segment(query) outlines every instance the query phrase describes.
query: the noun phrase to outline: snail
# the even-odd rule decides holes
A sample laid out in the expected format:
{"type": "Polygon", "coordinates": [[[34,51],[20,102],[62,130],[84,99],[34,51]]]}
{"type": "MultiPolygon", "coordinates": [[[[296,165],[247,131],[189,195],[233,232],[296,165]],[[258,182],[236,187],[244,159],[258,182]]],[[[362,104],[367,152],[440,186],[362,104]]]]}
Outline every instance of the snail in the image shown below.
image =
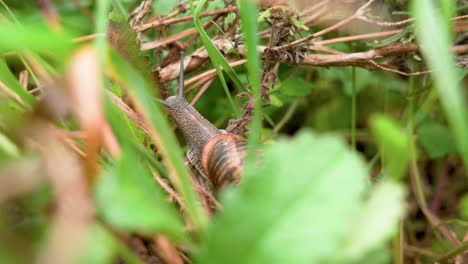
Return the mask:
{"type": "Polygon", "coordinates": [[[184,94],[184,71],[183,56],[181,53],[179,84],[177,95],[168,97],[165,101],[158,99],[169,111],[177,126],[181,131],[187,143],[188,148],[187,153],[187,157],[189,161],[202,175],[207,177],[216,189],[217,189],[229,183],[236,183],[240,180],[242,173],[243,162],[246,155],[246,148],[247,142],[242,136],[224,131],[217,128],[200,114],[199,112],[186,101],[184,94]]]}

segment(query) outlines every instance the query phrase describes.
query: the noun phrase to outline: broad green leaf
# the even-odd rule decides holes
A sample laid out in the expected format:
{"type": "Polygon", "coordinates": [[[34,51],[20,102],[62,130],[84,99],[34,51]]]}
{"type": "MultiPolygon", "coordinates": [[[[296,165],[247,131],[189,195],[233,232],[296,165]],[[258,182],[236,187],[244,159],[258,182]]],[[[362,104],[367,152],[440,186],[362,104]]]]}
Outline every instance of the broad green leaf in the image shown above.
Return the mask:
{"type": "Polygon", "coordinates": [[[429,122],[427,123],[423,123],[418,130],[418,138],[421,145],[426,151],[431,158],[439,158],[452,153],[456,153],[456,147],[454,143],[452,135],[451,136],[450,131],[447,127],[435,122],[429,122]]]}
{"type": "Polygon", "coordinates": [[[278,84],[279,88],[278,92],[285,95],[290,96],[305,96],[309,94],[310,92],[314,87],[313,83],[309,82],[308,82],[302,78],[289,78],[278,84]]]}
{"type": "MultiPolygon", "coordinates": [[[[414,0],[411,7],[413,15],[415,19],[415,32],[418,40],[421,46],[422,52],[429,66],[433,71],[433,75],[439,95],[440,100],[444,109],[448,121],[465,165],[465,170],[468,171],[468,119],[466,110],[467,106],[465,99],[465,90],[460,88],[459,79],[459,70],[456,66],[454,57],[451,51],[451,30],[445,23],[449,16],[453,15],[453,3],[443,3],[442,14],[435,6],[434,1],[424,0],[414,0]]],[[[446,1],[451,2],[451,0],[446,1]]]]}
{"type": "Polygon", "coordinates": [[[262,164],[257,168],[246,168],[243,181],[238,188],[225,194],[224,209],[215,219],[209,231],[205,244],[198,257],[198,263],[271,263],[319,263],[335,254],[344,236],[348,233],[350,224],[358,210],[365,185],[366,171],[363,162],[336,137],[320,136],[310,132],[301,132],[292,140],[280,140],[265,149],[262,164]]]}
{"type": "Polygon", "coordinates": [[[372,131],[378,143],[381,152],[384,158],[384,165],[390,176],[397,180],[405,176],[405,172],[410,160],[410,140],[408,135],[400,129],[394,120],[382,115],[376,115],[372,118],[371,123],[372,131]]]}
{"type": "Polygon", "coordinates": [[[344,245],[343,251],[341,252],[343,259],[350,260],[362,258],[366,253],[370,252],[383,245],[384,242],[394,234],[397,229],[399,221],[403,215],[404,211],[404,199],[405,193],[404,188],[401,184],[391,180],[383,180],[377,184],[372,191],[369,199],[363,207],[360,213],[354,223],[352,231],[348,236],[344,245]]]}
{"type": "Polygon", "coordinates": [[[115,263],[118,255],[125,263],[134,264],[143,264],[125,245],[114,237],[102,227],[98,225],[94,225],[90,231],[86,245],[83,253],[77,262],[85,264],[90,263],[108,264],[115,263]]]}
{"type": "Polygon", "coordinates": [[[17,25],[16,24],[0,23],[0,36],[4,36],[0,38],[0,52],[6,52],[15,51],[21,53],[27,50],[49,56],[56,59],[58,61],[64,61],[70,53],[74,45],[72,44],[73,35],[65,30],[56,31],[44,24],[35,22],[35,24],[17,25]]]}
{"type": "Polygon", "coordinates": [[[336,264],[361,264],[365,263],[380,264],[390,264],[392,260],[392,255],[390,249],[386,246],[388,245],[383,245],[374,250],[369,252],[360,258],[355,260],[349,259],[345,260],[341,260],[336,264]]]}
{"type": "Polygon", "coordinates": [[[78,263],[84,263],[82,264],[91,263],[98,263],[103,264],[112,262],[116,256],[117,249],[113,237],[106,233],[103,229],[96,225],[91,228],[88,236],[82,256],[79,257],[78,263]]]}
{"type": "Polygon", "coordinates": [[[152,175],[139,156],[130,151],[124,150],[120,160],[116,160],[115,167],[110,167],[106,171],[100,178],[97,184],[95,196],[98,209],[105,220],[114,226],[124,231],[145,233],[149,234],[158,232],[166,234],[170,236],[174,239],[180,240],[184,237],[183,230],[183,224],[174,208],[170,205],[153,179],[152,175]]]}

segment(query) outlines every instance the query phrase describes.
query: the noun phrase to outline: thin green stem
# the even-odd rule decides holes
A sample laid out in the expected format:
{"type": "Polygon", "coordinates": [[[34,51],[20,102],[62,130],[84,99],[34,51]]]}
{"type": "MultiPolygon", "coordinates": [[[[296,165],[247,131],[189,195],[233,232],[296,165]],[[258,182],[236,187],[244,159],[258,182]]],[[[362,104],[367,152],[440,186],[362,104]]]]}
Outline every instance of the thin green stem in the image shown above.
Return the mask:
{"type": "Polygon", "coordinates": [[[3,0],[0,0],[0,2],[2,5],[6,10],[11,17],[12,20],[19,25],[20,23],[19,21],[10,9],[5,3],[3,0]]]}
{"type": "Polygon", "coordinates": [[[255,0],[239,0],[240,14],[242,22],[242,32],[244,33],[245,41],[247,48],[247,57],[248,61],[247,63],[248,75],[251,85],[251,91],[254,102],[254,107],[253,118],[250,127],[250,131],[248,152],[248,156],[246,164],[246,167],[256,164],[254,162],[257,151],[256,148],[260,141],[260,137],[262,124],[261,101],[260,84],[260,75],[259,71],[261,68],[257,48],[257,8],[255,0]]]}
{"type": "Polygon", "coordinates": [[[356,88],[356,72],[355,67],[352,67],[352,97],[351,116],[351,144],[353,149],[356,150],[356,126],[357,122],[356,117],[356,101],[357,97],[356,88]]]}
{"type": "Polygon", "coordinates": [[[427,203],[424,194],[417,162],[418,157],[417,156],[416,144],[414,134],[415,129],[414,124],[414,95],[413,93],[416,80],[415,76],[410,77],[408,92],[408,128],[411,139],[410,140],[411,162],[411,172],[412,170],[411,176],[413,180],[416,194],[417,198],[419,201],[421,206],[425,208],[427,207],[427,203]]]}
{"type": "Polygon", "coordinates": [[[467,250],[468,250],[468,241],[464,241],[460,246],[449,251],[449,252],[437,259],[438,262],[443,263],[448,260],[462,253],[467,250]]]}
{"type": "Polygon", "coordinates": [[[397,233],[393,239],[393,246],[394,264],[403,264],[403,220],[400,220],[398,225],[399,229],[397,233]]]}

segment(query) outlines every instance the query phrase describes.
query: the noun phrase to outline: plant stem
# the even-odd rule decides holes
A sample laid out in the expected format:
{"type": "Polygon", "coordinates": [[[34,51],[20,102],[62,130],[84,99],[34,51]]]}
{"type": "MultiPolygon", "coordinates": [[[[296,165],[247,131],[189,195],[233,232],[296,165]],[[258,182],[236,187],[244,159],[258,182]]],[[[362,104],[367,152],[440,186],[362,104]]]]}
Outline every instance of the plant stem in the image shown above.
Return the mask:
{"type": "Polygon", "coordinates": [[[414,127],[414,94],[413,94],[415,83],[415,76],[410,77],[408,90],[408,128],[410,136],[411,165],[411,169],[412,173],[411,174],[414,184],[417,198],[419,201],[422,207],[427,207],[427,203],[424,195],[423,188],[421,182],[420,175],[417,163],[417,159],[416,146],[414,135],[415,128],[414,127]]]}
{"type": "Polygon", "coordinates": [[[393,240],[393,246],[394,264],[403,264],[403,231],[403,219],[401,219],[398,224],[398,231],[393,240]]]}
{"type": "Polygon", "coordinates": [[[356,72],[355,67],[352,67],[352,97],[351,116],[351,144],[353,149],[356,150],[356,123],[357,125],[356,118],[356,101],[357,97],[356,90],[356,72]]]}
{"type": "Polygon", "coordinates": [[[468,241],[464,241],[459,247],[453,249],[446,254],[437,259],[437,262],[443,263],[449,259],[454,257],[462,253],[468,249],[468,241]]]}

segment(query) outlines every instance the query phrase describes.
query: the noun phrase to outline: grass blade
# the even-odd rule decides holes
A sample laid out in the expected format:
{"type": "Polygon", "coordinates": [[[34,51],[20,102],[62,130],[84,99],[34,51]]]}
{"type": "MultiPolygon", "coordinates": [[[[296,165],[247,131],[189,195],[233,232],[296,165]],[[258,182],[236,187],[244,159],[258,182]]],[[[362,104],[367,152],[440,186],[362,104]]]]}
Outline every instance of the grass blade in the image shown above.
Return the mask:
{"type": "Polygon", "coordinates": [[[433,1],[423,0],[417,0],[413,2],[412,9],[415,20],[415,33],[421,45],[423,54],[426,59],[428,64],[433,70],[433,75],[440,98],[448,120],[458,145],[466,170],[468,170],[468,130],[468,117],[467,117],[465,97],[458,81],[458,75],[459,71],[455,65],[455,61],[453,55],[450,50],[451,44],[451,38],[449,28],[445,26],[441,16],[447,20],[447,13],[451,13],[450,7],[446,7],[442,15],[438,13],[433,1]]]}
{"type": "Polygon", "coordinates": [[[259,74],[260,64],[257,49],[257,10],[256,1],[248,0],[239,0],[240,14],[242,22],[242,30],[244,35],[247,48],[247,63],[248,75],[251,86],[251,92],[254,103],[254,113],[252,122],[250,127],[249,148],[249,156],[254,158],[256,147],[260,140],[261,128],[261,120],[262,116],[261,109],[260,80],[260,72],[259,74]]]}
{"type": "Polygon", "coordinates": [[[200,37],[207,51],[212,62],[216,69],[218,75],[220,79],[229,101],[233,108],[233,112],[237,114],[238,111],[233,102],[223,75],[221,69],[222,68],[233,82],[236,87],[240,92],[245,90],[244,86],[235,72],[220,52],[215,46],[204,29],[201,21],[199,15],[203,7],[207,0],[201,0],[198,4],[196,8],[194,8],[194,2],[190,0],[191,7],[193,11],[194,15],[194,22],[197,29],[200,35],[200,37]]]}
{"type": "Polygon", "coordinates": [[[175,137],[170,128],[169,124],[159,108],[155,103],[151,91],[155,90],[134,68],[129,66],[127,62],[116,53],[112,52],[112,61],[107,65],[110,67],[111,75],[127,87],[130,94],[133,98],[137,107],[144,116],[151,126],[154,132],[154,139],[165,160],[169,170],[172,182],[186,202],[188,216],[193,224],[195,231],[198,235],[203,236],[205,228],[206,219],[196,195],[192,187],[190,178],[183,164],[182,151],[178,145],[175,137]]]}

